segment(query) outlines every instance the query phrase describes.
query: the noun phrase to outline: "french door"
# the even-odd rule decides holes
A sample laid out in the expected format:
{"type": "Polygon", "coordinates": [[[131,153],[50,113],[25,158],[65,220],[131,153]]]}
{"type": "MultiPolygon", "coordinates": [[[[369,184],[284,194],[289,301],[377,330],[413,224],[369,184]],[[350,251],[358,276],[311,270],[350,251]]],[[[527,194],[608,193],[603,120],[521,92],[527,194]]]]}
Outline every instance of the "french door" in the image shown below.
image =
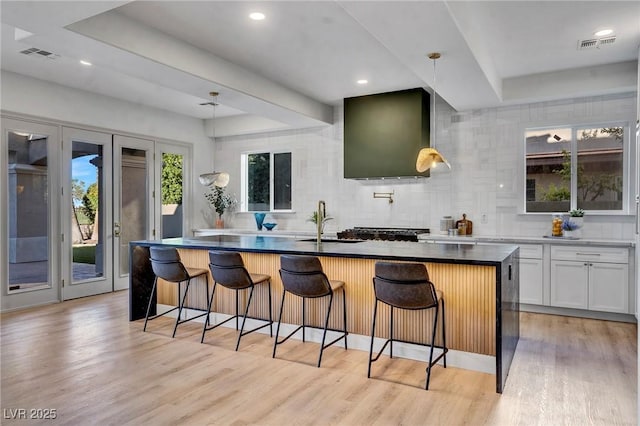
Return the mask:
{"type": "Polygon", "coordinates": [[[130,241],[152,238],[154,233],[153,178],[153,163],[154,141],[64,127],[63,132],[63,181],[67,190],[63,192],[63,215],[65,228],[62,254],[64,285],[62,291],[64,300],[128,288],[129,260],[128,245],[130,241]]]}
{"type": "Polygon", "coordinates": [[[60,258],[58,241],[61,231],[57,213],[60,208],[60,182],[58,168],[60,151],[59,130],[57,126],[2,116],[2,148],[0,152],[0,237],[0,281],[2,285],[2,311],[53,302],[60,300],[60,258]]]}
{"type": "Polygon", "coordinates": [[[129,288],[129,241],[183,236],[188,228],[188,194],[186,182],[190,179],[191,148],[187,146],[51,124],[2,115],[2,142],[0,157],[0,259],[1,307],[3,311],[129,288]]]}
{"type": "Polygon", "coordinates": [[[112,134],[64,127],[62,131],[63,141],[63,164],[62,177],[65,184],[63,190],[62,214],[64,231],[62,257],[64,284],[62,291],[64,300],[113,291],[113,263],[112,259],[113,237],[109,231],[112,218],[112,189],[113,185],[112,170],[112,134]]]}
{"type": "Polygon", "coordinates": [[[155,217],[154,204],[154,141],[118,135],[113,135],[113,161],[114,179],[113,214],[112,231],[114,248],[113,252],[114,272],[113,286],[114,290],[129,289],[129,241],[155,239],[154,221],[155,217]]]}

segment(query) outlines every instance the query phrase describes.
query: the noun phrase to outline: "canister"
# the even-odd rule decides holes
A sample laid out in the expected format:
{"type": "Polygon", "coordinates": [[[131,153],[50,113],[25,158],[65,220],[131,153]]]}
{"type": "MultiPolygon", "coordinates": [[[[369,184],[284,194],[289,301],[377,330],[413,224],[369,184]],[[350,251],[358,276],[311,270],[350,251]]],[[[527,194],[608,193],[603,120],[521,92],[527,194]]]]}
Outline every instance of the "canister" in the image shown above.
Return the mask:
{"type": "Polygon", "coordinates": [[[440,221],[440,233],[446,235],[447,235],[450,229],[454,228],[454,221],[452,217],[453,216],[443,216],[441,220],[440,221]]]}

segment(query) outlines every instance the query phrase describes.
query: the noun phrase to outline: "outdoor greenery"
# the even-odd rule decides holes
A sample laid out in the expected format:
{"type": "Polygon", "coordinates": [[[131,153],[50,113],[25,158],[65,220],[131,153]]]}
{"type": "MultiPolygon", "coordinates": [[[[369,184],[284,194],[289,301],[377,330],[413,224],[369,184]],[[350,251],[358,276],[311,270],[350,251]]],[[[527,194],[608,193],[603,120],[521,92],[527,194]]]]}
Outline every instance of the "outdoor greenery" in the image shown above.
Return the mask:
{"type": "Polygon", "coordinates": [[[260,153],[258,154],[250,154],[248,157],[248,203],[251,208],[256,205],[260,205],[264,208],[268,209],[270,204],[270,153],[260,153]]]}
{"type": "MultiPolygon", "coordinates": [[[[578,201],[595,201],[607,191],[618,192],[622,189],[622,178],[614,174],[607,174],[603,173],[591,175],[585,173],[583,164],[577,164],[577,173],[578,201]]],[[[551,172],[561,177],[562,184],[557,186],[551,182],[548,187],[543,193],[542,197],[543,201],[569,201],[571,196],[569,188],[571,180],[571,158],[570,153],[564,149],[562,150],[563,160],[562,167],[551,172]]],[[[605,133],[611,133],[618,137],[615,131],[619,128],[605,129],[600,130],[605,133]]],[[[595,137],[592,133],[588,137],[595,137]]]]}
{"type": "Polygon", "coordinates": [[[95,257],[96,245],[79,245],[73,247],[73,262],[78,263],[95,264],[95,257]]]}
{"type": "Polygon", "coordinates": [[[173,204],[182,204],[183,196],[183,156],[178,154],[163,153],[163,161],[161,185],[162,195],[162,205],[173,204]]]}

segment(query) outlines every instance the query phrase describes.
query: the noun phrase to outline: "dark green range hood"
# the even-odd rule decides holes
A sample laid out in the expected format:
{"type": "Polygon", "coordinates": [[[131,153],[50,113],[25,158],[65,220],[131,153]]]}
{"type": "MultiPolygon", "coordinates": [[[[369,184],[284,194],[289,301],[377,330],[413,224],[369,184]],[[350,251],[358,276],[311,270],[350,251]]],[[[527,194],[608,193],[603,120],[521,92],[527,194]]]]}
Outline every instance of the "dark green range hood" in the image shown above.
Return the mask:
{"type": "Polygon", "coordinates": [[[416,160],[420,149],[429,146],[430,124],[430,94],[421,88],[348,98],[344,98],[344,177],[351,179],[366,179],[424,177],[429,177],[429,171],[422,173],[416,172],[416,160]]]}

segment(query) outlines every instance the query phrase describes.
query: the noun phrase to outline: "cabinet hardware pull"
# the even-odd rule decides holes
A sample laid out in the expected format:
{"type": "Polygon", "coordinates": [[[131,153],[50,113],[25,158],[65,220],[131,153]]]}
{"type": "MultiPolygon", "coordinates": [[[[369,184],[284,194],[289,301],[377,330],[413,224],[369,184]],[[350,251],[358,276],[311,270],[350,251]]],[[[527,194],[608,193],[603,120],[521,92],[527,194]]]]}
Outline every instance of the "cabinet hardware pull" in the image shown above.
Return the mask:
{"type": "Polygon", "coordinates": [[[598,253],[578,253],[580,252],[576,253],[576,255],[583,256],[599,256],[602,254],[598,253]]]}

